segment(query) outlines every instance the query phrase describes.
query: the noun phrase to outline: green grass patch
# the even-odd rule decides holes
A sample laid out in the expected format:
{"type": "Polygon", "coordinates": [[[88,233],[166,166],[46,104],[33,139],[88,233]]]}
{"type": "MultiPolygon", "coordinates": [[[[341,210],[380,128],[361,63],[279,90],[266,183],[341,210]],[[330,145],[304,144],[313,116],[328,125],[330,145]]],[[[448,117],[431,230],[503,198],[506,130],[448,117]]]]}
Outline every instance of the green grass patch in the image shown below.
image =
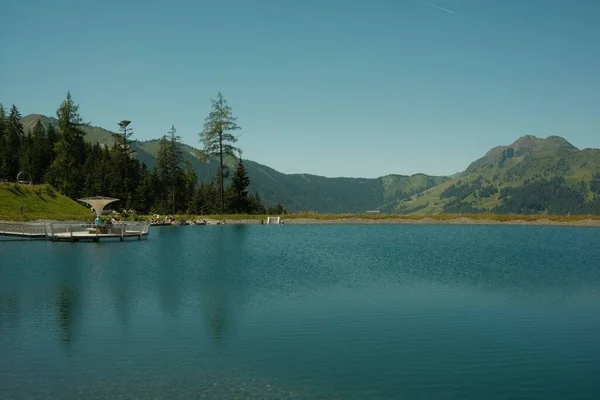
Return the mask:
{"type": "Polygon", "coordinates": [[[24,185],[13,183],[0,183],[0,220],[25,221],[40,219],[71,220],[87,220],[92,219],[90,210],[71,199],[61,194],[48,185],[24,185]]]}

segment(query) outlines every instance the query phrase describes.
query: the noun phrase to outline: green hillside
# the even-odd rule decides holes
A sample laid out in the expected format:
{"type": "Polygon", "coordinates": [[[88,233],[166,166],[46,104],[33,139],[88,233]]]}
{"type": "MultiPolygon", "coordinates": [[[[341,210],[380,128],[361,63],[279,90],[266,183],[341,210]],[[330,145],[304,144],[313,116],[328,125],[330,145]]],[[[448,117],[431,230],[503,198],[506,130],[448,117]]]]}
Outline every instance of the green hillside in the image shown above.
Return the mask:
{"type": "Polygon", "coordinates": [[[48,185],[25,185],[13,183],[0,183],[0,220],[26,220],[45,219],[68,220],[86,220],[90,219],[90,210],[71,199],[60,194],[48,185]],[[24,209],[21,213],[21,205],[24,209]]]}
{"type": "MultiPolygon", "coordinates": [[[[259,194],[265,204],[284,203],[289,211],[310,211],[324,213],[353,213],[376,209],[387,211],[399,200],[437,185],[447,180],[447,177],[434,177],[423,174],[416,174],[411,176],[393,175],[372,179],[360,178],[333,178],[304,174],[285,174],[251,160],[244,161],[251,183],[250,190],[259,194]]],[[[218,165],[216,160],[203,161],[197,155],[199,150],[186,144],[182,145],[184,159],[190,161],[201,182],[208,183],[217,175],[218,165]]],[[[155,167],[159,144],[159,139],[147,141],[135,141],[132,145],[136,153],[136,157],[151,169],[155,167]]],[[[109,145],[113,142],[112,132],[99,127],[90,126],[85,129],[87,142],[109,145]]],[[[45,126],[56,123],[56,119],[37,114],[32,114],[22,118],[25,133],[33,127],[39,118],[45,126]]],[[[233,159],[225,159],[228,166],[233,167],[237,161],[233,159]]]]}
{"type": "Polygon", "coordinates": [[[553,136],[544,139],[531,136],[523,136],[509,146],[494,147],[483,157],[475,161],[458,177],[408,199],[397,203],[393,209],[398,212],[453,213],[472,213],[481,212],[535,214],[539,213],[558,214],[600,214],[600,149],[588,149],[580,150],[561,137],[553,136]]]}

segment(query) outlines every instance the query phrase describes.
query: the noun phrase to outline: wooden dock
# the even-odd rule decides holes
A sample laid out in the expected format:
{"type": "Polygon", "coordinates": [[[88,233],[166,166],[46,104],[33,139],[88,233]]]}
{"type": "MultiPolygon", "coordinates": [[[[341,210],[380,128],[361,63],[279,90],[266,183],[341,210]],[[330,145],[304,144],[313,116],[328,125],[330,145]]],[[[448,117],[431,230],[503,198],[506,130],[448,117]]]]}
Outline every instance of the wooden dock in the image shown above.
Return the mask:
{"type": "Polygon", "coordinates": [[[87,241],[98,242],[102,240],[110,239],[123,241],[126,239],[136,239],[140,240],[148,237],[150,224],[142,222],[127,222],[115,224],[106,224],[98,226],[90,224],[71,222],[67,223],[63,222],[46,222],[34,223],[12,222],[0,222],[0,236],[6,236],[57,241],[68,241],[72,242],[87,241]]]}
{"type": "Polygon", "coordinates": [[[14,232],[8,231],[0,231],[0,235],[7,236],[17,237],[36,238],[45,238],[45,234],[35,233],[14,232]]]}

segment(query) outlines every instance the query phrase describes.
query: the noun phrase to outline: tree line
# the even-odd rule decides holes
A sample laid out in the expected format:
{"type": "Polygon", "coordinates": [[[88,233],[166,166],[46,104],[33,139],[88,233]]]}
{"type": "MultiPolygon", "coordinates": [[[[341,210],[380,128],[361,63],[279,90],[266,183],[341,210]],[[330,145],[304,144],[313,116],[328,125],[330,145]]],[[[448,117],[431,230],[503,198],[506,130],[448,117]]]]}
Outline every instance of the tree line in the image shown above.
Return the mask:
{"type": "Polygon", "coordinates": [[[39,119],[29,132],[24,132],[20,113],[14,104],[8,112],[0,103],[0,180],[11,181],[30,181],[35,184],[48,183],[72,199],[99,195],[119,198],[118,208],[134,209],[138,213],[175,214],[179,213],[196,214],[243,213],[250,214],[283,213],[286,209],[280,204],[267,208],[257,193],[248,192],[250,181],[243,162],[241,149],[234,146],[237,140],[233,132],[240,129],[230,107],[220,92],[212,103],[212,107],[199,134],[204,147],[201,154],[206,159],[215,158],[219,160],[219,170],[210,183],[198,183],[198,177],[189,160],[184,160],[181,139],[174,126],[160,139],[155,168],[150,169],[136,158],[132,145],[130,121],[124,120],[119,123],[119,133],[113,133],[114,139],[110,145],[86,142],[84,129],[87,125],[79,115],[79,107],[68,93],[56,113],[57,121],[56,126],[51,123],[46,126],[39,119]],[[225,178],[229,177],[229,171],[224,162],[224,157],[233,157],[237,162],[229,185],[225,187],[225,178]]]}
{"type": "Polygon", "coordinates": [[[568,183],[564,177],[556,176],[550,179],[540,178],[525,181],[523,186],[509,186],[498,189],[480,176],[477,180],[470,182],[458,182],[450,186],[439,195],[441,199],[447,198],[451,199],[444,205],[444,213],[475,213],[490,212],[500,214],[538,214],[561,215],[600,215],[600,173],[596,173],[589,184],[582,180],[575,183],[568,183]],[[497,193],[501,203],[490,209],[475,208],[472,201],[465,200],[470,196],[477,197],[491,197],[497,193]]]}

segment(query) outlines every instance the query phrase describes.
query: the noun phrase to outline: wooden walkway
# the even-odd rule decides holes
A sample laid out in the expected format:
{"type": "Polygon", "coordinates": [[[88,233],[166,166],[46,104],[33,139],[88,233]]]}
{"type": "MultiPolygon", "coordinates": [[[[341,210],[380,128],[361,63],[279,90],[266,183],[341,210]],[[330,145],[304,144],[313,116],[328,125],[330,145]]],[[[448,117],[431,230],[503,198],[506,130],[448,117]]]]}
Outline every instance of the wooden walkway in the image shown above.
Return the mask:
{"type": "Polygon", "coordinates": [[[146,223],[126,223],[110,225],[104,225],[100,227],[78,223],[36,223],[0,222],[0,236],[15,237],[56,241],[69,241],[73,242],[86,241],[98,242],[102,240],[110,239],[123,241],[126,239],[136,239],[148,238],[150,224],[146,223]]]}
{"type": "Polygon", "coordinates": [[[102,239],[117,239],[121,241],[126,239],[137,238],[139,241],[143,238],[147,237],[148,233],[139,232],[133,231],[127,231],[122,233],[90,233],[85,231],[83,232],[70,232],[57,233],[50,237],[49,240],[60,241],[70,241],[74,242],[83,241],[91,241],[98,242],[102,239]]]}
{"type": "Polygon", "coordinates": [[[4,231],[0,231],[0,235],[18,237],[39,238],[45,238],[45,233],[38,233],[18,232],[4,231]]]}

